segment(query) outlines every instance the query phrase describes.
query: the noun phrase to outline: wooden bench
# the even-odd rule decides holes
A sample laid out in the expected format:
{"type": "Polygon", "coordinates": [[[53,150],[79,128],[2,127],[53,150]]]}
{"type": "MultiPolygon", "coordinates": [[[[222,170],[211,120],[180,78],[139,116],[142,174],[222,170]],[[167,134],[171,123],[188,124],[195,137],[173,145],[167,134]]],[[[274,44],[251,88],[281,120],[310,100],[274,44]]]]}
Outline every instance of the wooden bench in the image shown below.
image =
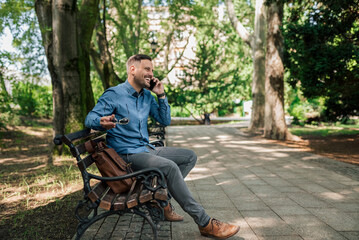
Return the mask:
{"type": "Polygon", "coordinates": [[[148,122],[148,126],[147,128],[149,135],[149,139],[150,137],[151,144],[153,144],[156,146],[165,146],[165,126],[162,125],[156,122],[152,119],[151,118],[148,122]]]}
{"type": "MultiPolygon", "coordinates": [[[[103,177],[89,172],[88,169],[94,162],[93,158],[85,150],[84,142],[91,139],[97,142],[105,140],[106,132],[92,132],[89,128],[78,132],[54,137],[54,143],[57,145],[65,144],[69,147],[72,154],[77,159],[77,164],[82,176],[84,184],[84,199],[79,202],[74,213],[79,221],[76,234],[76,239],[80,239],[83,234],[92,224],[101,219],[110,215],[115,214],[122,215],[126,213],[136,214],[144,218],[150,225],[153,231],[154,239],[157,239],[157,222],[165,219],[162,206],[167,205],[167,190],[165,178],[162,172],[155,168],[150,168],[117,177],[103,177]],[[106,184],[107,181],[112,181],[121,180],[132,177],[136,179],[128,192],[119,194],[114,193],[106,184]],[[85,208],[93,212],[89,215],[81,216],[80,211],[85,208]],[[105,210],[101,213],[97,213],[99,207],[105,210]],[[96,181],[96,184],[89,181],[96,181]]],[[[164,146],[157,140],[153,144],[157,146],[164,146]]]]}

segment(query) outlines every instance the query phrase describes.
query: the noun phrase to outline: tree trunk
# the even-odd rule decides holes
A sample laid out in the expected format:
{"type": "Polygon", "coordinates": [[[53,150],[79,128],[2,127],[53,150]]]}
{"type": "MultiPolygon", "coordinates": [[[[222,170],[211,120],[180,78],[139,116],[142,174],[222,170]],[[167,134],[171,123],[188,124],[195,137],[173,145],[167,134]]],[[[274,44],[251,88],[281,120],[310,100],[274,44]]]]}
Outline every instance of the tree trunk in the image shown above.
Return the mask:
{"type": "MultiPolygon", "coordinates": [[[[37,0],[35,4],[36,12],[40,26],[42,35],[43,43],[48,62],[48,67],[51,77],[53,92],[54,118],[53,123],[54,135],[63,134],[79,130],[84,127],[84,120],[88,111],[90,111],[94,105],[92,89],[90,82],[90,71],[89,52],[90,42],[94,26],[94,22],[90,15],[96,17],[98,13],[98,1],[88,0],[82,1],[81,10],[77,16],[77,1],[71,0],[37,0]]],[[[59,152],[61,155],[61,148],[59,152]]]]}
{"type": "Polygon", "coordinates": [[[265,7],[263,3],[264,0],[256,0],[255,22],[255,26],[253,38],[252,50],[253,58],[253,71],[252,92],[252,96],[253,100],[252,109],[251,120],[249,128],[250,132],[257,132],[259,129],[264,127],[264,121],[265,117],[264,113],[265,105],[265,51],[264,46],[266,37],[265,34],[265,7]]]}
{"type": "Polygon", "coordinates": [[[265,87],[266,91],[265,123],[264,137],[272,139],[284,140],[292,137],[287,128],[285,120],[284,105],[284,77],[283,54],[283,39],[281,27],[282,27],[283,9],[283,2],[280,0],[271,2],[267,9],[267,20],[268,24],[267,35],[266,69],[265,87]]]}
{"type": "Polygon", "coordinates": [[[264,49],[265,37],[265,15],[263,0],[256,0],[255,28],[253,35],[248,32],[238,19],[235,13],[234,8],[233,2],[230,0],[225,0],[229,17],[232,25],[238,34],[242,39],[246,43],[251,47],[253,56],[253,64],[254,70],[253,69],[252,91],[252,99],[253,101],[251,119],[249,129],[250,131],[255,132],[264,126],[265,91],[265,53],[264,49]]]}
{"type": "Polygon", "coordinates": [[[84,116],[82,108],[81,87],[81,83],[79,71],[79,60],[77,40],[77,34],[76,1],[70,0],[53,0],[52,10],[53,30],[53,61],[55,69],[55,73],[62,84],[63,98],[62,113],[64,116],[64,127],[63,132],[66,133],[82,129],[83,127],[84,116]]]}
{"type": "MultiPolygon", "coordinates": [[[[58,76],[55,72],[54,59],[53,44],[52,11],[52,0],[37,0],[35,3],[35,8],[40,27],[41,32],[42,36],[42,42],[45,49],[45,53],[47,58],[48,68],[51,78],[53,97],[53,136],[60,134],[64,134],[63,95],[62,84],[58,76]]],[[[62,146],[54,147],[54,152],[61,154],[62,150],[62,146]]]]}
{"type": "Polygon", "coordinates": [[[109,49],[109,45],[107,40],[106,21],[106,12],[105,0],[103,6],[103,13],[102,22],[99,16],[96,26],[96,37],[99,50],[99,54],[96,50],[94,46],[91,46],[90,54],[95,68],[99,75],[103,85],[104,89],[114,86],[124,81],[119,78],[115,72],[113,67],[112,58],[109,49]]]}
{"type": "Polygon", "coordinates": [[[99,13],[99,0],[83,0],[81,6],[80,10],[77,15],[77,32],[78,58],[78,67],[80,75],[81,87],[80,92],[81,96],[82,108],[83,117],[85,118],[88,112],[91,111],[94,106],[94,100],[91,82],[90,73],[90,49],[93,32],[99,13]]]}

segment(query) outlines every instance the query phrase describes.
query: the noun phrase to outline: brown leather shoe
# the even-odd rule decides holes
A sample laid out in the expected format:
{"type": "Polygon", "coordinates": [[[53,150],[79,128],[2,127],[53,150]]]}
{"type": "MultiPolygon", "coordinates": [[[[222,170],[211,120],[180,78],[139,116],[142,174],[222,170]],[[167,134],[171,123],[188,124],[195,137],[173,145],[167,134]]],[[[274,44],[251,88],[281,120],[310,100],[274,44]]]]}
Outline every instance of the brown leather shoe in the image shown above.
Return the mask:
{"type": "Polygon", "coordinates": [[[168,203],[168,205],[162,209],[164,209],[164,212],[165,220],[173,222],[183,221],[183,216],[179,215],[178,214],[174,212],[174,209],[171,203],[168,203]]]}
{"type": "Polygon", "coordinates": [[[217,239],[226,239],[234,235],[239,231],[240,227],[235,225],[224,223],[217,220],[213,218],[211,218],[209,224],[205,227],[198,226],[200,231],[201,235],[208,237],[211,237],[217,239]]]}

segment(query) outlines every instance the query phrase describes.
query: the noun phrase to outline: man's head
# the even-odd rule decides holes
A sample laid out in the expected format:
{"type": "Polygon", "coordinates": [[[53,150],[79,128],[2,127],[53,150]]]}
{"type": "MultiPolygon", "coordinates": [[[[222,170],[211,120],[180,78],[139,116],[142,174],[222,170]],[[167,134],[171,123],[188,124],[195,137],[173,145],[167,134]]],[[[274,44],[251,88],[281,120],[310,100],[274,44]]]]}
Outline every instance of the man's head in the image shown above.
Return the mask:
{"type": "Polygon", "coordinates": [[[138,54],[131,56],[128,60],[126,65],[127,69],[128,79],[132,86],[137,90],[139,90],[143,88],[148,88],[150,85],[150,81],[153,77],[153,68],[152,61],[151,57],[148,56],[143,54],[138,54]]]}

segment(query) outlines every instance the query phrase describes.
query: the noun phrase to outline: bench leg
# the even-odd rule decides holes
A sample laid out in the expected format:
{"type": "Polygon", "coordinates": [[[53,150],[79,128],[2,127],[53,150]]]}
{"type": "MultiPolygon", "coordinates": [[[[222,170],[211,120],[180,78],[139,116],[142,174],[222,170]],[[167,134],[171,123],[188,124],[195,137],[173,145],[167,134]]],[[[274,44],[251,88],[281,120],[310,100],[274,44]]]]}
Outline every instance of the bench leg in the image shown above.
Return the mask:
{"type": "MultiPolygon", "coordinates": [[[[88,219],[84,219],[78,224],[76,236],[76,240],[79,240],[88,228],[94,223],[101,219],[110,215],[115,214],[113,211],[108,211],[103,213],[102,213],[98,215],[96,213],[92,218],[88,219]]],[[[97,211],[97,208],[96,210],[93,211],[97,211]]]]}
{"type": "Polygon", "coordinates": [[[136,209],[133,209],[133,212],[138,215],[142,217],[147,220],[147,221],[150,225],[152,229],[154,237],[154,240],[157,240],[158,238],[157,226],[156,225],[153,221],[150,215],[146,214],[143,212],[136,209]]]}

